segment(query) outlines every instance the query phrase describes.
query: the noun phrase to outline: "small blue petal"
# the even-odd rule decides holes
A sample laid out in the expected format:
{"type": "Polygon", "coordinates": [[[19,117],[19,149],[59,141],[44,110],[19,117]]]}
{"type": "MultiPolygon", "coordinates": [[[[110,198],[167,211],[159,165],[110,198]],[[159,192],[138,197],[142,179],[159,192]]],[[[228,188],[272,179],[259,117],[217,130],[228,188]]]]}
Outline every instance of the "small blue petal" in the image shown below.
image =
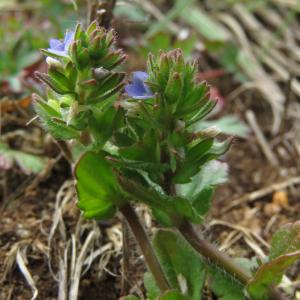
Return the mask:
{"type": "Polygon", "coordinates": [[[68,51],[69,48],[74,39],[75,32],[73,31],[68,31],[65,36],[64,43],[64,50],[67,51],[68,51]]]}
{"type": "Polygon", "coordinates": [[[73,42],[74,38],[74,31],[67,31],[66,33],[63,41],[56,39],[50,39],[49,42],[50,48],[49,46],[48,51],[54,54],[61,56],[67,56],[70,45],[73,42]]]}
{"type": "Polygon", "coordinates": [[[56,39],[50,39],[49,41],[50,49],[57,50],[64,50],[64,45],[60,40],[56,39]]]}
{"type": "Polygon", "coordinates": [[[145,72],[139,71],[133,73],[133,83],[125,86],[125,90],[127,94],[131,97],[135,99],[145,99],[152,98],[153,94],[150,90],[148,86],[143,82],[148,79],[149,75],[145,72]]]}
{"type": "Polygon", "coordinates": [[[125,86],[125,90],[129,96],[133,97],[136,96],[143,95],[145,92],[145,90],[143,86],[141,85],[130,84],[125,86]]]}
{"type": "Polygon", "coordinates": [[[147,80],[149,76],[146,72],[141,71],[137,71],[133,73],[133,81],[141,81],[143,82],[147,80]]]}

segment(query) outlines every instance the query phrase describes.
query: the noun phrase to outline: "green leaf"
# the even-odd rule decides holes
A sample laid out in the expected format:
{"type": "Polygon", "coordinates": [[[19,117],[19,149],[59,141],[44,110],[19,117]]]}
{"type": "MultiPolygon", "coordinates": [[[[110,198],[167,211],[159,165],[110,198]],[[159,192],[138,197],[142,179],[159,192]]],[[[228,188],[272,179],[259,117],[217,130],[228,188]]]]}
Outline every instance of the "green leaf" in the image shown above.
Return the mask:
{"type": "MultiPolygon", "coordinates": [[[[223,142],[212,141],[214,139],[207,139],[202,141],[188,151],[185,161],[181,165],[176,172],[173,178],[173,182],[177,184],[184,184],[188,183],[192,181],[192,177],[196,175],[203,166],[208,162],[219,157],[227,151],[231,145],[232,139],[228,139],[223,142]]],[[[218,181],[223,175],[224,177],[224,172],[222,168],[220,168],[220,174],[216,174],[216,171],[212,172],[214,170],[204,170],[206,173],[204,178],[207,178],[207,182],[213,179],[211,178],[216,178],[218,181]],[[206,174],[213,174],[213,176],[206,176],[206,174]]],[[[203,184],[202,188],[206,185],[203,184]]]]}
{"type": "Polygon", "coordinates": [[[10,149],[5,143],[0,142],[0,165],[2,165],[6,167],[3,169],[10,169],[15,161],[20,167],[24,173],[29,174],[33,173],[36,174],[44,170],[48,162],[47,158],[23,152],[24,151],[14,150],[10,149]]]}
{"type": "Polygon", "coordinates": [[[45,49],[42,49],[40,50],[42,54],[48,57],[51,57],[57,59],[65,59],[65,56],[62,56],[58,54],[52,53],[52,52],[45,49]]]}
{"type": "Polygon", "coordinates": [[[156,207],[152,206],[151,208],[152,214],[155,220],[160,224],[165,227],[173,227],[174,225],[174,223],[170,215],[162,209],[160,209],[156,207]]]}
{"type": "MultiPolygon", "coordinates": [[[[189,5],[191,6],[186,7],[185,11],[181,14],[181,18],[188,24],[194,28],[199,32],[202,36],[211,41],[229,41],[230,35],[226,28],[211,18],[210,15],[203,11],[198,7],[194,5],[189,5]]],[[[181,2],[185,2],[185,0],[180,0],[181,2]]]]}
{"type": "Polygon", "coordinates": [[[66,123],[60,119],[60,114],[45,102],[40,100],[36,99],[34,106],[36,112],[39,116],[46,130],[50,132],[55,138],[63,140],[70,139],[79,138],[79,133],[77,130],[70,126],[66,125],[66,123]]]}
{"type": "Polygon", "coordinates": [[[210,208],[211,208],[211,197],[212,199],[214,189],[212,187],[209,187],[205,188],[200,192],[193,196],[191,200],[193,207],[201,217],[208,213],[210,208]]]}
{"type": "Polygon", "coordinates": [[[114,127],[116,118],[118,115],[118,111],[113,107],[109,107],[105,112],[94,110],[93,115],[89,120],[89,126],[92,134],[94,138],[95,143],[99,149],[103,147],[103,146],[112,135],[112,134],[114,127]]]}
{"type": "MultiPolygon", "coordinates": [[[[182,299],[197,300],[201,299],[201,292],[205,279],[205,269],[201,258],[183,238],[178,234],[169,230],[158,230],[154,237],[153,244],[163,269],[172,288],[173,288],[185,295],[183,298],[173,298],[176,299],[182,299]]],[[[159,298],[162,299],[174,299],[172,298],[159,298]]],[[[180,294],[175,294],[179,297],[180,294]]]]}
{"type": "Polygon", "coordinates": [[[165,226],[178,226],[182,221],[184,217],[195,223],[199,223],[202,222],[202,216],[198,214],[188,199],[181,197],[176,197],[168,196],[159,192],[157,189],[152,186],[150,187],[146,187],[129,180],[123,178],[119,180],[119,181],[124,190],[132,196],[134,200],[140,202],[145,203],[151,207],[154,216],[158,222],[165,226]]]}
{"type": "Polygon", "coordinates": [[[123,164],[126,168],[131,169],[138,170],[143,172],[144,171],[148,173],[149,174],[151,174],[151,172],[156,172],[163,173],[169,170],[169,166],[167,164],[146,162],[134,161],[124,161],[123,164]]]}
{"type": "Polygon", "coordinates": [[[244,287],[234,278],[223,270],[216,266],[210,265],[208,268],[209,275],[210,281],[210,287],[211,289],[218,298],[220,300],[242,300],[246,299],[244,292],[244,287]]]}
{"type": "Polygon", "coordinates": [[[135,22],[146,22],[148,18],[146,15],[146,11],[145,13],[139,6],[127,2],[123,4],[125,5],[119,5],[115,7],[114,11],[114,15],[119,19],[120,17],[124,17],[129,20],[135,22]]]}
{"type": "Polygon", "coordinates": [[[204,190],[213,186],[226,182],[228,175],[228,166],[226,163],[214,160],[205,164],[201,170],[193,177],[191,182],[186,184],[181,185],[181,184],[176,185],[176,189],[179,194],[180,195],[188,198],[193,197],[204,190]]]}
{"type": "Polygon", "coordinates": [[[272,238],[271,248],[269,257],[271,260],[276,258],[281,255],[289,253],[294,252],[300,249],[300,221],[293,223],[289,223],[284,226],[274,233],[273,237],[272,238]]]}
{"type": "Polygon", "coordinates": [[[155,133],[154,130],[148,130],[144,135],[142,140],[137,143],[136,143],[129,147],[124,147],[120,148],[119,152],[124,159],[132,160],[136,161],[147,162],[159,163],[160,161],[160,155],[159,151],[157,138],[155,133]]]}
{"type": "MultiPolygon", "coordinates": [[[[147,34],[146,32],[146,36],[152,36],[156,33],[168,27],[167,25],[174,19],[179,16],[184,14],[185,12],[185,8],[195,1],[196,0],[179,0],[181,1],[176,1],[176,2],[164,17],[162,20],[153,23],[149,28],[147,34]]],[[[160,49],[164,50],[168,50],[162,47],[160,49]]]]}
{"type": "MultiPolygon", "coordinates": [[[[157,298],[159,299],[156,300],[188,300],[191,298],[188,298],[183,295],[179,292],[175,290],[171,290],[173,291],[168,291],[163,295],[157,298]]],[[[201,299],[199,298],[198,298],[199,300],[201,299]]]]}
{"type": "Polygon", "coordinates": [[[102,152],[100,153],[86,152],[77,163],[75,169],[76,187],[78,198],[78,207],[84,211],[84,215],[86,218],[107,219],[111,218],[116,212],[116,206],[120,204],[123,200],[123,196],[120,189],[116,178],[111,167],[105,158],[105,154],[102,152]]]}
{"type": "Polygon", "coordinates": [[[101,68],[99,68],[94,70],[94,76],[97,81],[97,83],[90,92],[87,96],[87,103],[91,102],[90,101],[89,99],[91,99],[99,97],[107,93],[113,89],[117,86],[121,85],[120,84],[123,80],[126,74],[122,73],[116,73],[110,72],[101,68]],[[100,79],[97,78],[100,77],[100,79]]]}
{"type": "Polygon", "coordinates": [[[289,267],[298,260],[300,259],[300,221],[293,223],[287,224],[278,230],[274,235],[272,239],[271,249],[270,251],[269,262],[266,263],[260,266],[251,282],[250,282],[248,286],[248,290],[250,294],[253,298],[258,300],[263,299],[268,299],[268,289],[272,286],[276,285],[280,283],[284,274],[289,267]]]}
{"type": "Polygon", "coordinates": [[[56,110],[40,97],[38,95],[34,94],[33,96],[34,100],[35,109],[38,114],[43,118],[50,117],[54,117],[58,118],[61,117],[60,113],[56,110]]]}
{"type": "Polygon", "coordinates": [[[262,265],[257,271],[253,279],[249,283],[247,289],[252,298],[256,300],[265,300],[269,299],[268,294],[269,288],[279,284],[281,281],[283,276],[289,267],[297,261],[300,260],[300,251],[296,251],[296,252],[285,254],[278,257],[262,265]]]}
{"type": "Polygon", "coordinates": [[[119,147],[127,147],[131,146],[134,142],[134,140],[128,135],[124,133],[120,132],[114,132],[113,136],[114,140],[114,143],[119,147]]]}
{"type": "Polygon", "coordinates": [[[147,271],[144,275],[144,283],[147,294],[147,298],[150,300],[156,300],[160,293],[160,289],[158,287],[154,278],[152,274],[148,272],[147,271]]]}
{"type": "Polygon", "coordinates": [[[192,204],[187,198],[179,197],[173,197],[171,198],[173,206],[179,216],[183,216],[192,222],[195,223],[199,224],[200,223],[204,220],[203,219],[202,215],[198,213],[195,208],[192,204]]]}
{"type": "Polygon", "coordinates": [[[124,83],[120,83],[120,84],[102,94],[99,95],[92,98],[88,97],[87,101],[85,101],[89,104],[93,104],[92,105],[100,103],[110,98],[120,91],[124,86],[124,83]]]}
{"type": "Polygon", "coordinates": [[[182,79],[180,74],[176,72],[174,72],[172,76],[170,76],[165,90],[165,94],[166,98],[169,103],[173,103],[177,102],[178,98],[180,98],[183,85],[182,79]]]}
{"type": "Polygon", "coordinates": [[[44,170],[47,164],[48,160],[44,157],[40,157],[36,155],[30,154],[20,151],[13,151],[13,155],[16,161],[24,172],[27,173],[38,173],[44,170]]]}
{"type": "Polygon", "coordinates": [[[229,115],[217,120],[213,120],[201,121],[197,123],[193,126],[193,130],[198,131],[208,128],[212,126],[216,126],[223,134],[231,135],[240,137],[245,138],[247,137],[249,133],[249,129],[247,125],[240,120],[235,116],[231,115],[229,115]]]}
{"type": "MultiPolygon", "coordinates": [[[[68,83],[67,77],[66,79],[65,77],[63,80],[63,82],[55,76],[55,78],[46,74],[38,72],[36,72],[36,77],[43,82],[48,85],[51,89],[57,93],[62,95],[66,94],[71,93],[70,89],[68,85],[67,86],[64,84],[68,83]]],[[[64,77],[64,75],[60,74],[58,76],[62,75],[64,77]]]]}
{"type": "Polygon", "coordinates": [[[129,296],[122,297],[118,300],[141,300],[141,299],[133,295],[127,295],[129,296]]]}

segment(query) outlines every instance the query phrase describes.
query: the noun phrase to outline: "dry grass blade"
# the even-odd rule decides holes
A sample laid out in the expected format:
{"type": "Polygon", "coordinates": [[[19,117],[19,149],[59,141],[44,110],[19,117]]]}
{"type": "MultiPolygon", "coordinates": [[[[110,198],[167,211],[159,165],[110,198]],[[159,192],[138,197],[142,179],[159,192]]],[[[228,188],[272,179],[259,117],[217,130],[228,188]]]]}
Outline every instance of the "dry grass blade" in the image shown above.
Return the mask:
{"type": "Polygon", "coordinates": [[[34,281],[27,267],[25,262],[26,260],[26,256],[25,251],[26,253],[26,247],[21,250],[22,249],[18,248],[16,256],[16,262],[21,272],[26,280],[26,281],[32,290],[33,291],[33,295],[31,299],[31,300],[35,300],[37,298],[38,294],[38,289],[37,289],[34,281]]]}
{"type": "Polygon", "coordinates": [[[4,282],[6,280],[7,276],[12,270],[15,263],[16,257],[17,252],[21,245],[26,245],[32,241],[24,240],[23,241],[15,243],[7,254],[4,263],[4,268],[1,279],[0,278],[0,283],[4,282]]]}
{"type": "Polygon", "coordinates": [[[64,257],[59,259],[59,276],[58,274],[59,283],[58,300],[67,300],[68,281],[68,248],[67,246],[64,253],[64,257]]]}
{"type": "Polygon", "coordinates": [[[238,22],[235,18],[228,14],[219,14],[219,19],[230,28],[233,33],[236,37],[239,43],[242,47],[239,60],[239,64],[242,69],[252,82],[254,86],[270,104],[272,109],[274,118],[272,130],[274,133],[278,132],[280,126],[281,120],[281,115],[283,111],[283,104],[285,100],[284,95],[281,90],[277,84],[266,72],[260,64],[254,54],[252,50],[251,44],[242,26],[238,22]]]}
{"type": "Polygon", "coordinates": [[[282,190],[290,186],[296,185],[300,184],[300,177],[293,177],[281,182],[272,184],[272,185],[263,188],[250,193],[248,193],[230,202],[232,203],[226,207],[222,212],[223,213],[227,212],[233,208],[238,206],[248,201],[251,202],[261,198],[267,195],[273,193],[271,192],[282,190]]]}
{"type": "MultiPolygon", "coordinates": [[[[72,181],[66,181],[61,187],[56,196],[55,211],[53,217],[52,225],[50,231],[48,238],[48,243],[49,253],[52,253],[51,252],[52,246],[52,242],[57,229],[59,229],[60,235],[63,241],[66,241],[67,237],[67,235],[65,225],[63,220],[62,213],[64,206],[71,200],[73,196],[73,192],[72,189],[73,185],[72,181]]],[[[55,280],[59,281],[59,279],[55,273],[52,266],[52,255],[50,254],[48,260],[49,269],[52,275],[55,279],[55,280]]],[[[60,259],[64,260],[63,258],[60,259]]]]}
{"type": "Polygon", "coordinates": [[[69,300],[77,300],[78,296],[79,283],[80,281],[81,273],[83,264],[89,250],[90,246],[98,236],[98,233],[95,231],[91,231],[85,241],[82,248],[76,261],[74,272],[72,275],[71,280],[69,295],[69,300]]]}
{"type": "MultiPolygon", "coordinates": [[[[284,28],[288,26],[288,21],[284,19],[281,19],[281,23],[278,27],[276,32],[274,33],[267,29],[255,18],[253,14],[241,4],[234,5],[233,10],[247,30],[247,31],[253,38],[258,46],[252,44],[252,48],[259,58],[264,63],[274,71],[276,72],[280,79],[286,81],[289,79],[290,75],[288,70],[291,69],[295,73],[299,72],[299,68],[292,62],[292,57],[297,57],[298,47],[293,38],[291,32],[289,35],[289,39],[285,38],[284,40],[277,38],[276,35],[285,33],[284,28]],[[286,47],[289,52],[289,58],[278,50],[284,47],[286,47]]],[[[297,95],[300,96],[300,83],[294,79],[292,83],[292,88],[297,95]]]]}
{"type": "Polygon", "coordinates": [[[249,124],[253,131],[264,154],[270,163],[270,164],[274,166],[278,166],[279,163],[277,158],[273,152],[272,151],[263,133],[258,125],[255,115],[252,110],[248,110],[247,112],[246,110],[246,118],[249,123],[249,124]]]}
{"type": "MultiPolygon", "coordinates": [[[[140,6],[147,12],[159,21],[162,22],[166,21],[165,20],[165,15],[161,12],[159,8],[152,3],[152,1],[142,0],[134,0],[135,3],[140,6]]],[[[171,22],[167,22],[166,26],[172,33],[177,34],[179,33],[180,29],[180,27],[173,22],[169,21],[171,22]]]]}
{"type": "Polygon", "coordinates": [[[221,220],[213,219],[209,224],[210,227],[218,225],[225,226],[226,226],[242,233],[243,233],[243,236],[246,237],[251,240],[254,238],[258,241],[264,246],[268,249],[270,247],[268,243],[262,238],[257,234],[253,232],[249,229],[239,225],[234,224],[221,220]]]}

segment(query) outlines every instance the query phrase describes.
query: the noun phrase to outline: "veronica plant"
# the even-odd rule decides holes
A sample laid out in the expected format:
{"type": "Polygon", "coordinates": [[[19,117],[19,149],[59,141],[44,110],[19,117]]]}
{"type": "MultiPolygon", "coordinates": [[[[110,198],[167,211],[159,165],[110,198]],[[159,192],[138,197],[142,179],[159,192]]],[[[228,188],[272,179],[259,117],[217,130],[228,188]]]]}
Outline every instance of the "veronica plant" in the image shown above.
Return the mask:
{"type": "MultiPolygon", "coordinates": [[[[72,139],[71,150],[67,155],[75,164],[74,173],[78,198],[78,205],[85,217],[101,220],[111,218],[119,211],[125,216],[140,246],[151,274],[146,274],[145,281],[149,299],[171,300],[176,299],[201,299],[203,288],[209,288],[222,299],[288,299],[273,286],[280,282],[286,268],[300,257],[299,225],[292,225],[276,233],[269,260],[251,269],[244,268],[196,234],[192,224],[202,223],[208,211],[215,186],[226,180],[227,170],[226,164],[217,160],[229,149],[232,139],[216,140],[219,131],[215,126],[198,131],[200,121],[215,108],[216,100],[210,99],[207,85],[196,81],[197,64],[184,61],[181,49],[155,55],[149,55],[146,72],[135,72],[124,89],[125,73],[120,71],[120,66],[126,57],[121,50],[115,50],[115,35],[113,31],[106,31],[93,22],[86,31],[79,24],[74,32],[69,32],[63,41],[51,40],[49,50],[43,50],[49,66],[47,74],[36,74],[50,88],[45,99],[35,96],[35,108],[45,128],[58,140],[65,140],[62,149],[67,153],[71,145],[66,142],[72,139]],[[152,246],[131,204],[144,203],[150,208],[153,217],[162,228],[156,232],[152,246]],[[287,236],[292,247],[280,245],[287,236]],[[75,145],[80,145],[80,159],[75,154],[75,145]]],[[[134,295],[126,299],[137,299],[134,295]]]]}

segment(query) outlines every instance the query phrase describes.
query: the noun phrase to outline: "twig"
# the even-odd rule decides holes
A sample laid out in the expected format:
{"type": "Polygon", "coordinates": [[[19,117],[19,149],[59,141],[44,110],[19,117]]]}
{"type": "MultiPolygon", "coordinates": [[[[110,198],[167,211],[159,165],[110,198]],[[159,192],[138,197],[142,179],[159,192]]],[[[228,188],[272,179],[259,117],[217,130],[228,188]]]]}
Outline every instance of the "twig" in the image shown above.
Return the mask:
{"type": "Polygon", "coordinates": [[[277,166],[278,164],[278,160],[277,158],[272,151],[263,133],[259,127],[257,123],[257,121],[254,114],[251,110],[247,110],[246,113],[246,118],[249,123],[249,124],[253,131],[254,132],[259,144],[261,147],[264,154],[272,166],[277,166]]]}
{"type": "Polygon", "coordinates": [[[300,184],[300,176],[298,177],[293,177],[286,180],[282,182],[276,183],[250,193],[248,193],[232,201],[231,202],[229,206],[222,210],[222,214],[227,212],[233,208],[238,206],[246,202],[251,202],[263,197],[276,191],[278,191],[286,188],[293,185],[300,184]]]}

